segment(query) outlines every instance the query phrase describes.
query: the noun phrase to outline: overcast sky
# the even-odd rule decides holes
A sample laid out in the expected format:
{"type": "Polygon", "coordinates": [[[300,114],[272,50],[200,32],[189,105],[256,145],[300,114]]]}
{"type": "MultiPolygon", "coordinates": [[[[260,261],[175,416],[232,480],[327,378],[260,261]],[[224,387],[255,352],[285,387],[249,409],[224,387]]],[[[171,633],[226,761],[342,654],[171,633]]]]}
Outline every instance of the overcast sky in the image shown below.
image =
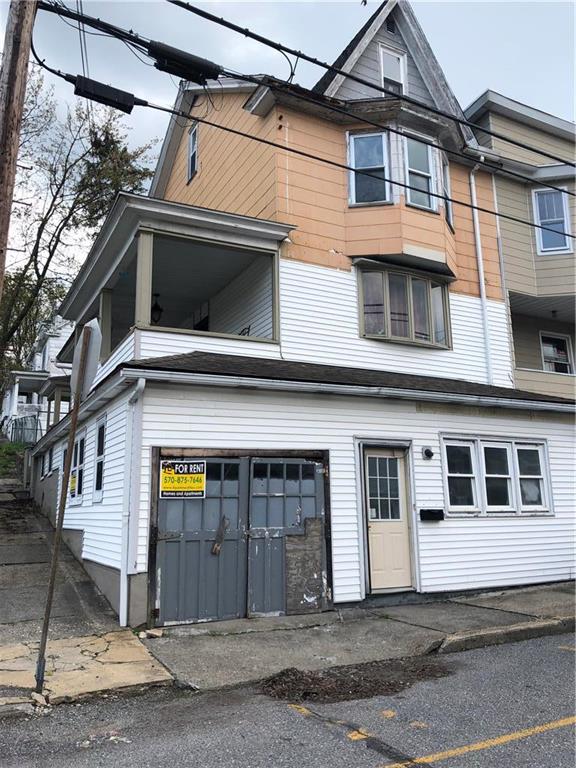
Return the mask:
{"type": "MultiPolygon", "coordinates": [[[[413,2],[414,10],[457,98],[465,107],[487,88],[554,114],[574,121],[575,101],[574,6],[573,2],[477,1],[437,2],[413,2]]],[[[288,66],[280,54],[159,0],[125,0],[121,2],[84,0],[84,12],[210,59],[237,71],[288,76],[288,66]]],[[[324,60],[333,60],[379,4],[371,0],[364,7],[359,0],[336,2],[198,2],[215,13],[324,60]]],[[[88,35],[90,76],[166,106],[173,104],[177,88],[176,79],[140,62],[121,42],[104,37],[88,35]]],[[[54,15],[40,11],[35,25],[35,43],[39,54],[50,66],[72,73],[82,73],[78,32],[54,15]]],[[[136,108],[127,121],[132,129],[132,141],[139,142],[164,135],[167,118],[150,110],[136,108]]],[[[310,65],[299,64],[295,80],[305,86],[312,86],[324,71],[310,65]]],[[[72,86],[48,75],[47,79],[55,82],[59,99],[72,101],[72,86]]],[[[3,40],[7,2],[0,0],[0,27],[3,40]]],[[[73,8],[76,2],[65,0],[73,8]]]]}

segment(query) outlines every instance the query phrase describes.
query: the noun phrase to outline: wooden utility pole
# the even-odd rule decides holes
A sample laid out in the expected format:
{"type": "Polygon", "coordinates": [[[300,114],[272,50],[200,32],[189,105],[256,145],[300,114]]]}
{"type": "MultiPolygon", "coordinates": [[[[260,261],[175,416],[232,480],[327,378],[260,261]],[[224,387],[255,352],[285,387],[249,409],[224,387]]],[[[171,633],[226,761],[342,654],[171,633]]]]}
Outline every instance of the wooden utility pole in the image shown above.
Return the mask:
{"type": "Polygon", "coordinates": [[[26,88],[28,64],[36,6],[36,0],[11,0],[8,13],[0,77],[0,301],[3,291],[9,226],[13,197],[21,124],[26,88]]]}

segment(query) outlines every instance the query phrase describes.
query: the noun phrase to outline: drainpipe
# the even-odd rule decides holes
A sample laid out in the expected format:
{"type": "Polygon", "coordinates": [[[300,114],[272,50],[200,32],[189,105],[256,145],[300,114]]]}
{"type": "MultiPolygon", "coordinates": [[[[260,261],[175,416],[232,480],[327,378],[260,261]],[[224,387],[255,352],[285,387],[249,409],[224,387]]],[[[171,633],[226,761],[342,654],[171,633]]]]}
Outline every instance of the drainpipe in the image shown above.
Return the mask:
{"type": "MultiPolygon", "coordinates": [[[[478,210],[473,207],[472,212],[474,236],[478,275],[482,317],[484,353],[486,368],[486,376],[488,385],[493,383],[489,327],[488,308],[486,295],[484,269],[478,210]]],[[[475,173],[479,166],[477,163],[470,172],[470,186],[471,202],[473,206],[477,206],[477,202],[475,173]]]]}
{"type": "Polygon", "coordinates": [[[130,537],[130,520],[132,507],[137,508],[134,502],[136,495],[133,490],[133,483],[139,482],[140,478],[136,476],[139,462],[133,462],[134,450],[139,451],[140,447],[138,437],[139,430],[135,430],[135,412],[139,401],[145,387],[145,379],[140,376],[129,398],[126,429],[126,449],[124,465],[124,492],[122,512],[121,543],[120,591],[119,600],[119,622],[122,627],[128,626],[128,617],[130,537]]]}

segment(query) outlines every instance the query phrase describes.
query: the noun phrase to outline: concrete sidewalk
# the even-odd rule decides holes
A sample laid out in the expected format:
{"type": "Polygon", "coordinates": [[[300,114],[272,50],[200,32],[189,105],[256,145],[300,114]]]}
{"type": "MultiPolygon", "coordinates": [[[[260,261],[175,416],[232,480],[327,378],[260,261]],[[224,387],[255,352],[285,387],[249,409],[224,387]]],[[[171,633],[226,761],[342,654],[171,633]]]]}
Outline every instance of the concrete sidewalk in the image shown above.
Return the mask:
{"type": "Polygon", "coordinates": [[[303,670],[318,670],[336,666],[419,655],[435,652],[451,652],[568,631],[574,627],[574,583],[569,583],[508,590],[405,605],[345,609],[316,615],[237,620],[164,629],[163,637],[145,640],[150,650],[172,673],[178,682],[202,690],[208,690],[254,682],[291,667],[303,670]]]}

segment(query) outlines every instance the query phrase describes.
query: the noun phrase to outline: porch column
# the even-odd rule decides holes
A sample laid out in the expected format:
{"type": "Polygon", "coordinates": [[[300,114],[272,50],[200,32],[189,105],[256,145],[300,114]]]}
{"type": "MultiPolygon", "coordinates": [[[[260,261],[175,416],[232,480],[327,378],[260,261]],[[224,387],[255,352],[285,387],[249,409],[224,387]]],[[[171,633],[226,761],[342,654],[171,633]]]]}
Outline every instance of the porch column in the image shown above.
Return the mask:
{"type": "Polygon", "coordinates": [[[136,295],[135,306],[135,325],[140,325],[149,326],[152,296],[152,277],[153,255],[153,231],[142,230],[138,232],[137,255],[136,295]]]}
{"type": "Polygon", "coordinates": [[[47,430],[51,425],[51,415],[52,401],[49,397],[47,400],[47,407],[46,424],[47,430]]]}
{"type": "Polygon", "coordinates": [[[17,416],[18,410],[19,385],[19,380],[16,377],[12,390],[12,397],[11,408],[12,416],[17,416]]]}
{"type": "Polygon", "coordinates": [[[112,291],[104,288],[100,294],[99,315],[99,322],[102,335],[102,341],[100,355],[100,360],[103,361],[110,355],[111,351],[112,310],[112,291]]]}
{"type": "Polygon", "coordinates": [[[31,395],[31,402],[33,405],[37,405],[39,404],[38,393],[34,392],[32,392],[31,395]]]}
{"type": "Polygon", "coordinates": [[[54,396],[54,424],[58,423],[60,419],[61,401],[61,391],[60,387],[55,387],[54,396]]]}

